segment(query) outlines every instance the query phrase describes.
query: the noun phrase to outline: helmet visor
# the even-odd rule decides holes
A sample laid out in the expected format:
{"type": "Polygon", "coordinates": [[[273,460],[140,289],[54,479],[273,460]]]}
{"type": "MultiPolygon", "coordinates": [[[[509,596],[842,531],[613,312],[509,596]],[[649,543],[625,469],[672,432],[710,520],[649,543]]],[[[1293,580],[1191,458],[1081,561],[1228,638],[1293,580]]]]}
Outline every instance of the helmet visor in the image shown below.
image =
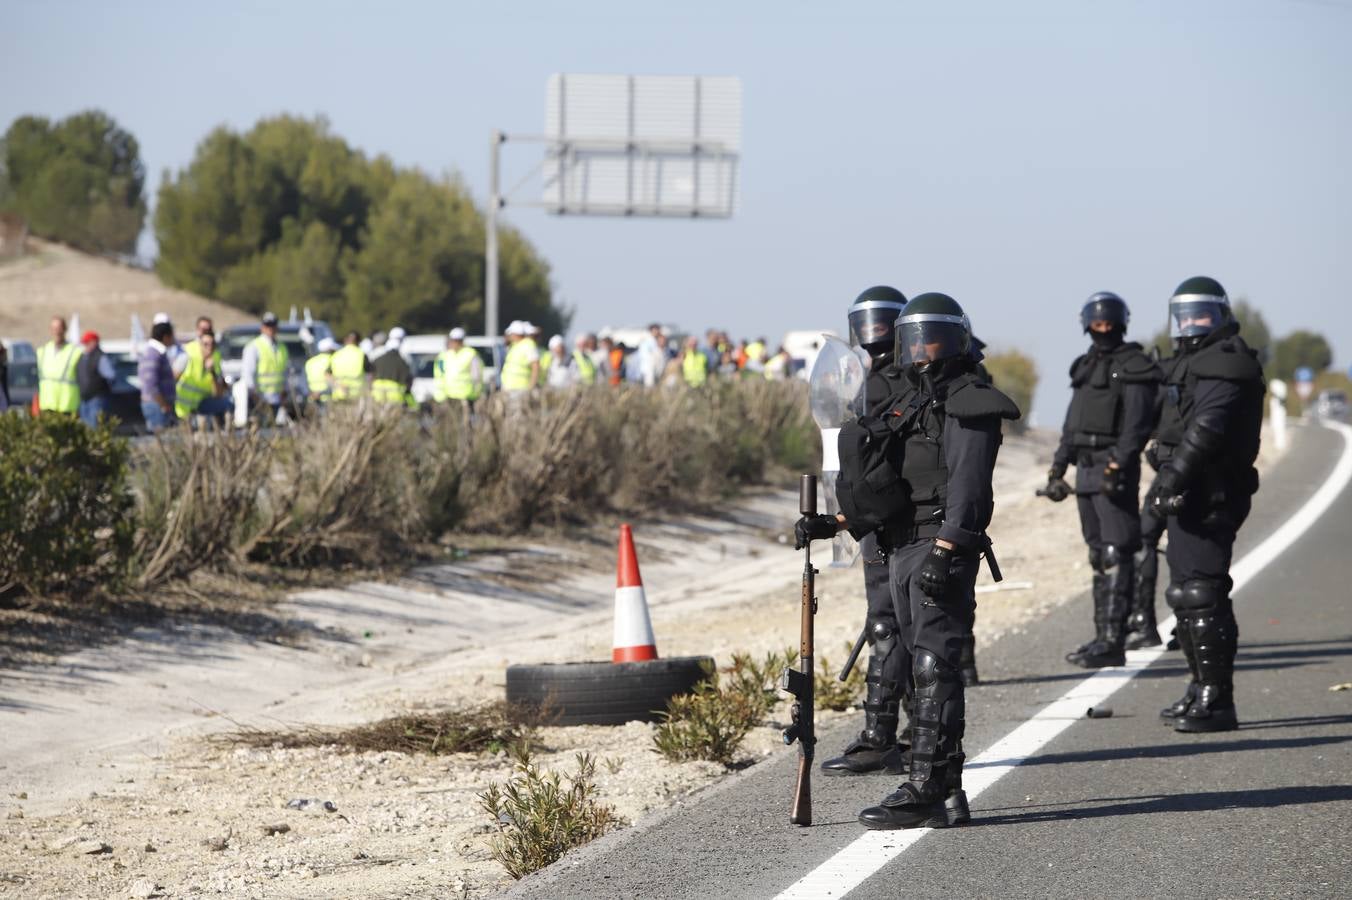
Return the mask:
{"type": "Polygon", "coordinates": [[[851,307],[848,318],[851,343],[857,346],[883,351],[893,346],[895,322],[903,307],[901,304],[883,301],[875,301],[857,304],[851,307]]]}
{"type": "Polygon", "coordinates": [[[965,317],[933,314],[920,314],[899,319],[896,326],[896,358],[903,365],[917,365],[960,356],[967,352],[970,345],[970,332],[965,317]]]}
{"type": "Polygon", "coordinates": [[[1170,302],[1170,314],[1171,338],[1178,339],[1204,336],[1229,321],[1229,304],[1225,298],[1195,294],[1174,296],[1170,302]]]}

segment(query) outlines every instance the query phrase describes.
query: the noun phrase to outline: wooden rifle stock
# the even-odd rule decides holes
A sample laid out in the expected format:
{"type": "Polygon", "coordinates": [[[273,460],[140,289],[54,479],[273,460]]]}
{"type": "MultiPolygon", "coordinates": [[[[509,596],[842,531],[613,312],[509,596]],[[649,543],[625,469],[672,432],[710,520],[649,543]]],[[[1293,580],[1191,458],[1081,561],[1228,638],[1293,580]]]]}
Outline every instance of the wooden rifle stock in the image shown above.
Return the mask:
{"type": "MultiPolygon", "coordinates": [[[[800,665],[798,670],[788,669],[783,673],[782,686],[796,698],[792,710],[792,725],[784,731],[785,743],[799,742],[800,756],[790,823],[807,827],[812,821],[811,790],[811,772],[814,758],[815,744],[814,624],[816,608],[815,587],[815,570],[811,563],[810,542],[805,550],[800,623],[800,665]]],[[[817,476],[804,474],[800,480],[800,513],[805,516],[816,515],[817,476]]]]}

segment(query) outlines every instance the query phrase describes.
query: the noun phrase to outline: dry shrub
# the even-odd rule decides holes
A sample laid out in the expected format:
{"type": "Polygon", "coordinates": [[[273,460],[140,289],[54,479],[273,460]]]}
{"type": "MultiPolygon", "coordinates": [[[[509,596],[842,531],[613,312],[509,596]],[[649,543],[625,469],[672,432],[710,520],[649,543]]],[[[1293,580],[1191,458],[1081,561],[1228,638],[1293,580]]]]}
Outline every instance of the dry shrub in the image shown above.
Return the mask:
{"type": "Polygon", "coordinates": [[[545,773],[532,761],[528,750],[519,746],[513,750],[515,773],[503,786],[493,785],[478,795],[481,807],[493,818],[498,831],[490,841],[490,851],[513,878],[519,879],[558,860],[567,852],[628,823],[610,806],[599,802],[594,781],[595,761],[588,753],[576,755],[576,769],[572,774],[545,773]]]}
{"type": "Polygon", "coordinates": [[[417,425],[396,408],[339,406],[317,421],[306,422],[272,439],[272,465],[260,496],[261,525],[245,549],[254,560],[288,564],[359,560],[372,563],[402,554],[409,541],[422,537],[422,502],[413,455],[418,452],[417,425]]]}
{"type": "Polygon", "coordinates": [[[179,433],[163,436],[141,451],[131,480],[138,499],[133,565],[137,586],[142,588],[187,575],[198,568],[215,566],[236,558],[236,552],[258,515],[259,484],[269,468],[273,445],[255,432],[243,433],[179,433]]]}
{"type": "Polygon", "coordinates": [[[536,741],[536,729],[532,715],[501,702],[462,709],[451,709],[394,716],[371,723],[343,728],[307,727],[275,731],[251,729],[218,736],[213,740],[230,745],[262,748],[273,747],[289,748],[332,747],[342,752],[375,752],[388,751],[414,754],[493,753],[519,746],[528,746],[536,741]]]}
{"type": "Polygon", "coordinates": [[[744,694],[751,699],[759,698],[762,705],[761,717],[766,716],[779,700],[779,686],[782,673],[785,669],[797,665],[798,655],[796,648],[788,648],[781,652],[768,652],[762,660],[758,661],[747,652],[735,652],[732,657],[732,665],[724,672],[730,689],[744,694]]]}

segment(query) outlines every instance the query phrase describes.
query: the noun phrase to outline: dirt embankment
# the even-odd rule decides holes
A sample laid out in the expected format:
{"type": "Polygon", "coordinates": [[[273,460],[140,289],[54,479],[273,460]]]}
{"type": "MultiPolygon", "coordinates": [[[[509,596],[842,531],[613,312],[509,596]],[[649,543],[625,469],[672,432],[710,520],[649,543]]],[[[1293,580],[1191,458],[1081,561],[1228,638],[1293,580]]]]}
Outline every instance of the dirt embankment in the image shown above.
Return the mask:
{"type": "MultiPolygon", "coordinates": [[[[27,734],[0,763],[0,839],[0,896],[147,896],[151,890],[173,897],[483,897],[511,882],[486,849],[492,824],[475,795],[511,772],[506,755],[433,757],[386,753],[338,754],[329,749],[238,749],[202,739],[240,723],[254,726],[363,721],[399,712],[501,698],[506,664],[608,658],[613,550],[584,542],[469,555],[467,560],[412,573],[400,582],[294,594],[277,612],[310,623],[315,636],[306,648],[260,646],[210,632],[137,634],[124,645],[66,659],[0,691],[0,734],[27,734]],[[301,797],[333,801],[337,813],[311,813],[285,807],[301,797]]],[[[735,650],[760,654],[796,643],[801,559],[782,543],[796,502],[787,492],[751,498],[736,521],[705,520],[635,526],[659,649],[664,656],[711,654],[723,665],[735,650]]],[[[1088,576],[1074,505],[1034,499],[1051,450],[1048,435],[1008,440],[997,475],[997,517],[991,528],[1008,582],[996,591],[983,571],[977,623],[978,652],[1007,629],[1021,628],[1086,589],[1088,576]]],[[[619,728],[545,728],[538,763],[570,771],[576,751],[595,754],[601,798],[630,820],[684,801],[728,773],[714,763],[668,763],[652,750],[652,726],[635,723],[619,728]]],[[[821,568],[817,646],[837,666],[862,621],[861,575],[853,569],[821,568]]],[[[739,766],[785,750],[778,736],[788,708],[783,703],[745,743],[739,766]]],[[[859,713],[820,713],[822,726],[859,713]]],[[[981,716],[980,689],[970,696],[969,715],[981,716]]]]}
{"type": "Polygon", "coordinates": [[[43,240],[30,238],[29,243],[33,253],[0,266],[0,336],[28,340],[36,346],[48,340],[48,324],[52,316],[70,317],[78,312],[81,330],[97,330],[104,340],[122,340],[130,337],[130,315],[138,314],[147,332],[156,313],[167,312],[180,332],[190,332],[198,315],[212,316],[217,329],[252,321],[249,315],[233,307],[164,286],[155,274],[112,262],[43,240]]]}

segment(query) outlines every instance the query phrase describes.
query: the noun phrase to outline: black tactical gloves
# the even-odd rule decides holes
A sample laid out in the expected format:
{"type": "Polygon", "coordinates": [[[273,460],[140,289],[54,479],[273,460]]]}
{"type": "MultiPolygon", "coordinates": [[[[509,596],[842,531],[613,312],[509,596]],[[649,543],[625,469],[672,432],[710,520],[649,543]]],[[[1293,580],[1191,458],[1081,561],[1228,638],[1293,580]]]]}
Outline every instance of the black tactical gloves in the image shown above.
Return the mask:
{"type": "Polygon", "coordinates": [[[812,540],[825,540],[833,538],[838,533],[839,527],[838,521],[834,515],[821,514],[801,517],[795,525],[794,531],[795,537],[795,550],[802,549],[812,540]]]}
{"type": "Polygon", "coordinates": [[[932,598],[938,598],[943,595],[948,583],[952,550],[940,546],[936,543],[932,548],[922,564],[917,576],[921,591],[932,598]]]}
{"type": "Polygon", "coordinates": [[[1101,493],[1110,497],[1115,497],[1124,493],[1128,485],[1126,475],[1119,466],[1105,466],[1102,477],[1100,489],[1101,493]]]}
{"type": "Polygon", "coordinates": [[[1072,492],[1071,486],[1063,479],[1067,468],[1064,464],[1056,463],[1048,470],[1048,481],[1046,487],[1038,491],[1038,495],[1047,497],[1054,502],[1063,502],[1072,492]]]}
{"type": "Polygon", "coordinates": [[[1174,466],[1167,464],[1161,468],[1148,492],[1145,504],[1156,516],[1162,518],[1180,513],[1185,502],[1184,487],[1184,478],[1174,466]]]}

